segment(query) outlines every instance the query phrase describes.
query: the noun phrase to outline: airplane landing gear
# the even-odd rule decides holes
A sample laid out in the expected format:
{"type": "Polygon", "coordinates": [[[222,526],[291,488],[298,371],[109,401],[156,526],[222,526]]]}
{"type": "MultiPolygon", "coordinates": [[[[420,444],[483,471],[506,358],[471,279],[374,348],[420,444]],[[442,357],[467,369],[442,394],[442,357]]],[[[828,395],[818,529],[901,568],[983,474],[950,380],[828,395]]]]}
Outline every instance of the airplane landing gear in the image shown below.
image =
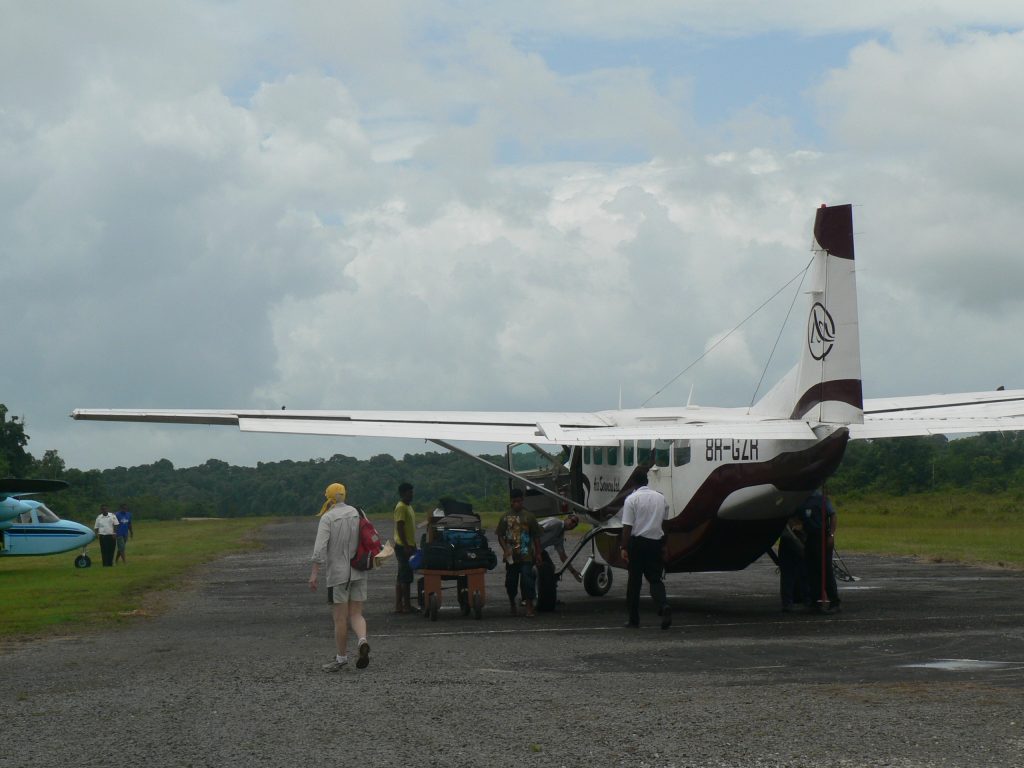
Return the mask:
{"type": "Polygon", "coordinates": [[[583,577],[583,584],[587,593],[592,596],[599,597],[607,594],[611,587],[613,580],[612,570],[610,566],[598,563],[592,559],[584,566],[583,577]]]}
{"type": "Polygon", "coordinates": [[[83,553],[75,557],[74,563],[74,567],[79,569],[84,568],[89,568],[91,565],[91,560],[87,554],[83,553]]]}

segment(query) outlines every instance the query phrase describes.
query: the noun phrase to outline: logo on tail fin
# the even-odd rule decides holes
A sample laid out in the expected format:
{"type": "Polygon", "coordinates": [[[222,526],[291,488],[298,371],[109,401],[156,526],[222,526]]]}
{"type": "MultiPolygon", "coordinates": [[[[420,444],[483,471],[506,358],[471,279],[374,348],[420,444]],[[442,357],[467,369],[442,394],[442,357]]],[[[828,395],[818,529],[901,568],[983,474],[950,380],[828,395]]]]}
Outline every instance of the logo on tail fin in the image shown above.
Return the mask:
{"type": "Polygon", "coordinates": [[[815,302],[811,308],[808,320],[808,348],[811,355],[815,360],[824,360],[833,348],[835,340],[835,323],[830,313],[821,303],[815,302]]]}

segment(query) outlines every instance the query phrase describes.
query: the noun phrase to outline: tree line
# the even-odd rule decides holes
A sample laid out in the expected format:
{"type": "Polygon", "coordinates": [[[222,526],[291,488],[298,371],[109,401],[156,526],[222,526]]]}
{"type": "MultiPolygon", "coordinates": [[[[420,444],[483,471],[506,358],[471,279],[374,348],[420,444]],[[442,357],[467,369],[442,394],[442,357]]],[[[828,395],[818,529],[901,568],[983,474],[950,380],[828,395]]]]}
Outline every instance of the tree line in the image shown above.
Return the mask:
{"type": "MultiPolygon", "coordinates": [[[[399,482],[414,483],[418,508],[430,509],[443,495],[472,503],[479,511],[504,508],[509,484],[503,476],[455,453],[406,454],[401,460],[386,454],[362,460],[342,455],[298,461],[261,462],[255,467],[238,467],[213,458],[196,467],[177,468],[167,459],[144,465],[85,471],[67,467],[56,451],[48,450],[38,460],[26,449],[29,439],[22,419],[8,416],[8,408],[0,403],[0,476],[57,479],[69,482],[69,489],[47,500],[62,517],[92,522],[100,504],[124,504],[144,518],[275,516],[310,515],[321,507],[323,489],[332,482],[343,482],[349,490],[349,501],[372,513],[390,511],[395,503],[399,482]]],[[[830,493],[840,496],[879,493],[897,496],[948,489],[960,489],[985,494],[1024,489],[1024,438],[1017,433],[987,433],[953,440],[940,436],[850,442],[838,473],[828,483],[830,493]]],[[[488,455],[484,459],[505,467],[504,456],[488,455]]]]}

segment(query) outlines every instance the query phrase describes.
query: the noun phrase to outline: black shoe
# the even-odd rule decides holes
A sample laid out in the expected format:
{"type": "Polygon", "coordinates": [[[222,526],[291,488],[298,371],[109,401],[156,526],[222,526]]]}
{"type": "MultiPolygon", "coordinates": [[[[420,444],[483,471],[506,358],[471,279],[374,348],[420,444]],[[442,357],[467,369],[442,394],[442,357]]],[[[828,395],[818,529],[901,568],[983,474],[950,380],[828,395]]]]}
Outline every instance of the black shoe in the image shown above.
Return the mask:
{"type": "Polygon", "coordinates": [[[364,669],[369,665],[370,661],[369,655],[370,651],[369,643],[364,641],[365,642],[360,643],[358,649],[358,658],[355,666],[359,669],[364,669]]]}
{"type": "Polygon", "coordinates": [[[662,608],[661,615],[661,629],[664,630],[668,629],[671,625],[672,621],[671,614],[671,607],[667,604],[662,608]]]}

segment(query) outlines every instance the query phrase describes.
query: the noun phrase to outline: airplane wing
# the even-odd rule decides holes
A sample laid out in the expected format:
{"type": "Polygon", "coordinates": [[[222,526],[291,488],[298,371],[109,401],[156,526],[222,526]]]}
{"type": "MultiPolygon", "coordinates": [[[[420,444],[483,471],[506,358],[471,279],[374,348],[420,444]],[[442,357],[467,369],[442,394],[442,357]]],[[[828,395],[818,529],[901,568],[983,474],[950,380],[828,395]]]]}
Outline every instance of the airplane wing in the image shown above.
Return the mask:
{"type": "Polygon", "coordinates": [[[19,497],[62,490],[68,488],[68,483],[57,480],[4,478],[0,480],[0,498],[19,497]]]}
{"type": "Polygon", "coordinates": [[[851,439],[867,439],[892,437],[1022,430],[1024,426],[1024,390],[1000,390],[996,391],[874,399],[864,401],[864,424],[850,424],[851,439]]]}
{"type": "Polygon", "coordinates": [[[314,435],[383,437],[509,443],[518,442],[545,445],[615,445],[626,439],[698,439],[715,438],[815,440],[815,435],[806,422],[792,420],[737,419],[724,422],[665,416],[635,419],[639,423],[620,425],[601,413],[578,412],[364,411],[316,411],[256,410],[251,411],[195,410],[76,409],[71,416],[78,420],[124,421],[191,424],[233,425],[246,432],[284,433],[314,435]]]}

